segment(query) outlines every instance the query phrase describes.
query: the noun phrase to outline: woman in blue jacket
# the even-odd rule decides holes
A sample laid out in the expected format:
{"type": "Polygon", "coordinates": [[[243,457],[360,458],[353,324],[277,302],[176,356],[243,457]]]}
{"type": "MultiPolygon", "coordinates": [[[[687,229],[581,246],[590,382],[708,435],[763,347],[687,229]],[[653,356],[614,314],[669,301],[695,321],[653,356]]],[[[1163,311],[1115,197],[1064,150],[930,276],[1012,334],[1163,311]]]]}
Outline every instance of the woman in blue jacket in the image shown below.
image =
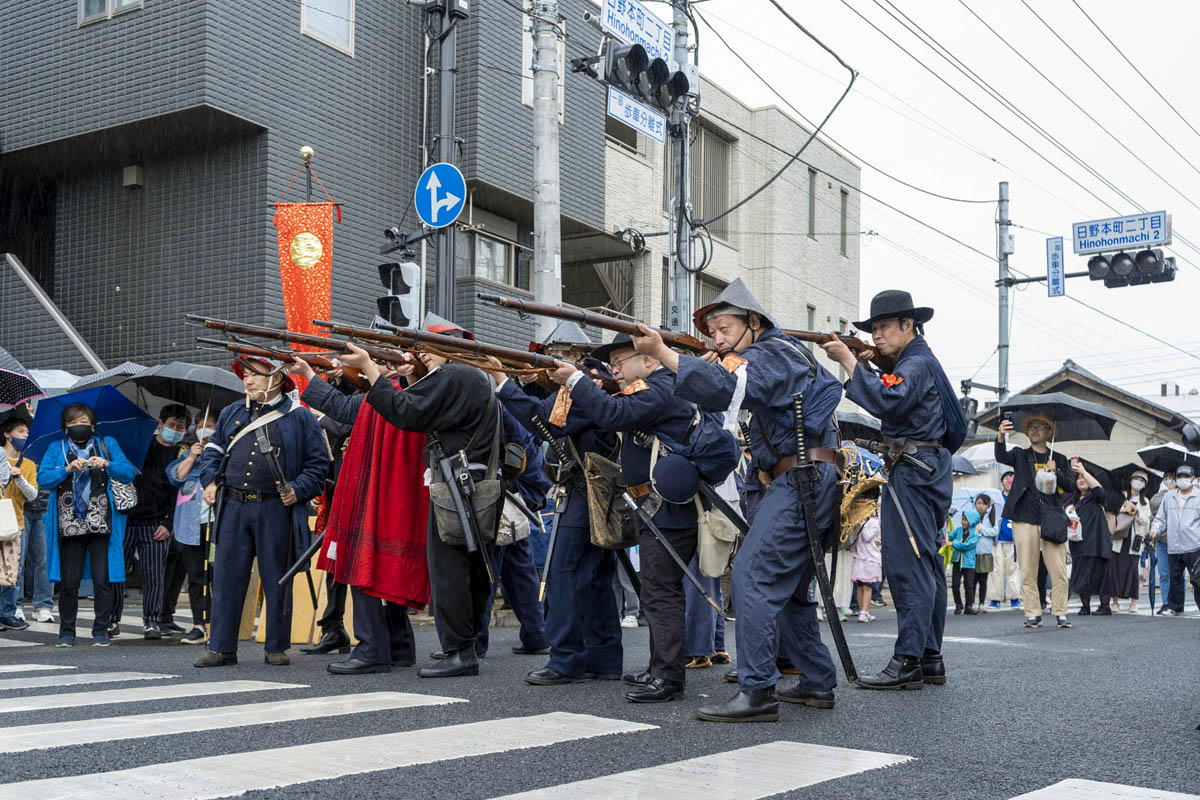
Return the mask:
{"type": "Polygon", "coordinates": [[[56,646],[71,647],[74,643],[79,584],[86,575],[89,557],[94,590],[93,646],[109,646],[108,628],[113,602],[111,583],[125,581],[123,548],[126,514],[117,510],[110,481],[132,482],[138,471],[125,456],[114,438],[95,435],[95,413],[88,405],[77,403],[65,407],[60,419],[66,438],[50,445],[41,461],[37,479],[39,487],[50,491],[48,506],[44,519],[47,544],[49,579],[60,583],[60,632],[56,646]]]}
{"type": "Polygon", "coordinates": [[[966,583],[966,614],[977,614],[974,606],[976,583],[976,549],[979,537],[976,530],[981,518],[980,514],[972,507],[961,514],[959,527],[951,533],[950,543],[953,549],[952,560],[952,585],[955,604],[955,614],[964,614],[964,607],[960,590],[961,584],[966,583]]]}

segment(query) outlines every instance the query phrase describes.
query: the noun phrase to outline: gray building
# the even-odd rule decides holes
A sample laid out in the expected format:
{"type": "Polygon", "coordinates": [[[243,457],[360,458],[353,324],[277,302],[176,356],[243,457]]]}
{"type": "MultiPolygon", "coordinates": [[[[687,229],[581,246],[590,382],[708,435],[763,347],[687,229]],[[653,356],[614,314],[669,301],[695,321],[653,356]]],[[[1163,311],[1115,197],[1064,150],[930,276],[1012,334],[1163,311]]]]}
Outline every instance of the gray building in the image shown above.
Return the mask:
{"type": "MultiPolygon", "coordinates": [[[[426,74],[426,15],[395,0],[275,0],[245,4],[213,0],[76,0],[72,3],[4,3],[0,15],[0,249],[17,257],[104,362],[218,361],[218,355],[196,349],[182,315],[190,312],[279,325],[284,321],[272,206],[300,165],[299,146],[316,148],[315,169],[343,209],[343,221],[334,225],[333,316],[362,324],[374,315],[383,229],[403,219],[403,229],[418,229],[410,198],[436,126],[436,75],[426,74]]],[[[470,196],[458,233],[458,320],[491,340],[523,345],[535,326],[505,312],[477,307],[473,294],[484,289],[528,296],[532,215],[532,119],[526,22],[518,9],[502,0],[476,0],[460,29],[457,131],[470,196]]],[[[605,231],[605,133],[603,89],[583,75],[563,74],[562,150],[564,264],[577,259],[572,248],[605,231]]],[[[29,366],[92,372],[9,266],[0,264],[0,342],[29,366]]],[[[599,35],[579,20],[588,0],[565,0],[564,60],[595,51],[599,35]]],[[[304,199],[302,176],[286,199],[304,199]]]]}

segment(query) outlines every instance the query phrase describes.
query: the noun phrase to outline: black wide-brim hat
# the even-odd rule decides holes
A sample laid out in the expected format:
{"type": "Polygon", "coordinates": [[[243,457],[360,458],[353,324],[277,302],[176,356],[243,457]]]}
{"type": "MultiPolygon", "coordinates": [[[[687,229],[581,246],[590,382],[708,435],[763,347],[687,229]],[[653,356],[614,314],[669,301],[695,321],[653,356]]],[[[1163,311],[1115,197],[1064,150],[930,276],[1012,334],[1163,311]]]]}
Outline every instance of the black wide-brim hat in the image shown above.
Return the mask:
{"type": "Polygon", "coordinates": [[[884,290],[875,295],[872,299],[870,307],[870,316],[867,320],[855,321],[851,324],[861,331],[869,333],[874,322],[885,319],[903,317],[911,317],[918,323],[926,323],[934,316],[934,309],[927,307],[915,307],[910,293],[902,290],[884,290]]]}
{"type": "Polygon", "coordinates": [[[610,363],[611,354],[616,350],[621,349],[630,349],[634,347],[632,339],[628,334],[619,333],[612,342],[597,347],[591,351],[591,356],[606,363],[610,363]]]}

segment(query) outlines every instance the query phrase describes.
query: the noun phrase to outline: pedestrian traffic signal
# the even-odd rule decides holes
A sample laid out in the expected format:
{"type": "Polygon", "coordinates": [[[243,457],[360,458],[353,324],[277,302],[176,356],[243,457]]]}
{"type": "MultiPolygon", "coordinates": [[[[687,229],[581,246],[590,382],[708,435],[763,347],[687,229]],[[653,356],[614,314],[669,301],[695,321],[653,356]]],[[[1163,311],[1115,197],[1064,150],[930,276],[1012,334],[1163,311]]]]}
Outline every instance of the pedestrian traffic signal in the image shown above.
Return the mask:
{"type": "Polygon", "coordinates": [[[667,62],[660,58],[650,59],[644,47],[638,44],[628,45],[609,40],[605,45],[602,57],[602,78],[607,84],[636,98],[660,111],[668,113],[673,110],[677,103],[688,95],[690,84],[686,75],[681,71],[672,71],[667,62]]]}
{"type": "Polygon", "coordinates": [[[410,253],[402,254],[403,261],[380,264],[378,268],[381,281],[388,294],[376,299],[379,316],[390,324],[407,328],[420,319],[420,266],[413,261],[410,253]]]}
{"type": "Polygon", "coordinates": [[[1164,257],[1161,249],[1146,249],[1133,256],[1124,252],[1109,255],[1098,254],[1090,258],[1087,265],[1090,279],[1095,281],[1102,280],[1107,288],[1174,281],[1176,269],[1174,257],[1164,257]]]}

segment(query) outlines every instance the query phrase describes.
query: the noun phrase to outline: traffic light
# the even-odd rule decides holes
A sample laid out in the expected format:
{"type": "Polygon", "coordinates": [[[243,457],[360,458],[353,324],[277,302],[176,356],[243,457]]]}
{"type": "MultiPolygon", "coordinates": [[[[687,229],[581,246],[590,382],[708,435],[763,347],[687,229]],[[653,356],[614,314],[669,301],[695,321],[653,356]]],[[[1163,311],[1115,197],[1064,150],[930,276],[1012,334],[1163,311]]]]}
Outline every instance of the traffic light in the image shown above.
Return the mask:
{"type": "Polygon", "coordinates": [[[376,299],[379,316],[390,324],[406,328],[411,327],[420,317],[420,266],[412,260],[414,254],[406,252],[401,255],[402,261],[383,263],[378,266],[380,278],[388,294],[376,299]]]}
{"type": "Polygon", "coordinates": [[[686,74],[681,71],[672,71],[667,62],[660,58],[650,59],[644,47],[638,44],[628,45],[609,40],[605,44],[601,60],[602,80],[611,86],[632,96],[660,111],[668,113],[683,99],[688,95],[690,84],[686,74]]]}
{"type": "Polygon", "coordinates": [[[1099,254],[1090,257],[1087,266],[1090,279],[1094,281],[1102,280],[1107,288],[1111,288],[1174,281],[1176,269],[1174,257],[1163,257],[1162,249],[1146,249],[1132,256],[1124,252],[1109,255],[1099,254]]]}

